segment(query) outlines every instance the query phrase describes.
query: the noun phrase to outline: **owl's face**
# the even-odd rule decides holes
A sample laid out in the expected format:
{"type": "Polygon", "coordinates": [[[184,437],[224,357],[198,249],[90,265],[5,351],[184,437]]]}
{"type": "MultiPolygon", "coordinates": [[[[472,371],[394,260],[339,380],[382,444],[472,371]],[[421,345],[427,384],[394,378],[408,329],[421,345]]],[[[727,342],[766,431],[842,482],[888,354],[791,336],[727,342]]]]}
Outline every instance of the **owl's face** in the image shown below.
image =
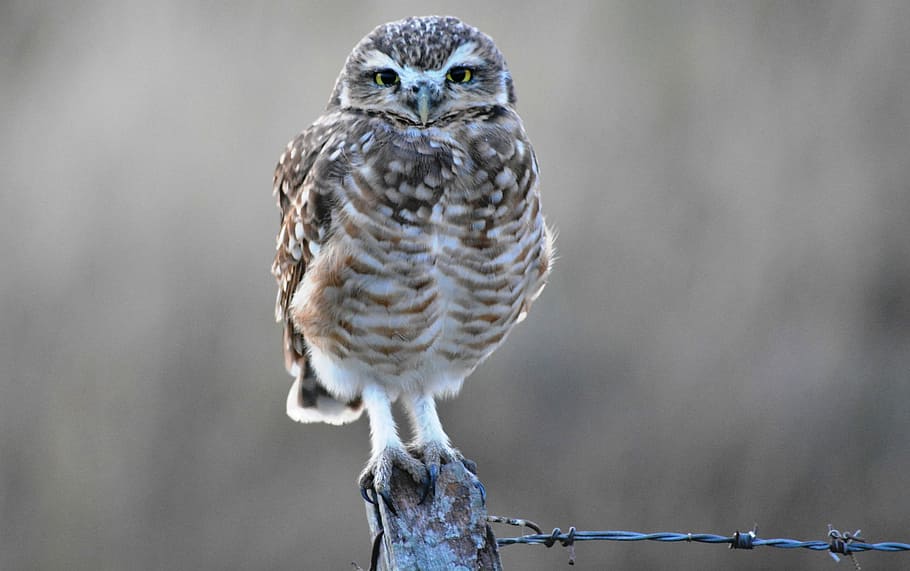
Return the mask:
{"type": "Polygon", "coordinates": [[[336,84],[330,106],[382,114],[391,120],[409,125],[426,126],[443,124],[472,109],[513,105],[515,100],[511,77],[503,56],[489,37],[455,18],[431,16],[420,18],[410,18],[380,26],[363,39],[353,50],[336,84]]]}

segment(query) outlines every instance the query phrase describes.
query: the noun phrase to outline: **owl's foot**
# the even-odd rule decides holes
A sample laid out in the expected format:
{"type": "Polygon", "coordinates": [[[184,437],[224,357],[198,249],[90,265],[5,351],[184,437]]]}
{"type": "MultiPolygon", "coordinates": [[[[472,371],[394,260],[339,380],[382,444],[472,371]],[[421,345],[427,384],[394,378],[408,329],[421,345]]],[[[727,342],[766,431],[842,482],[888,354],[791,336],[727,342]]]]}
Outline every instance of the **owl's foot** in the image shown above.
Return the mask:
{"type": "Polygon", "coordinates": [[[377,495],[381,498],[391,513],[398,514],[392,502],[391,487],[392,470],[396,467],[408,474],[417,484],[428,488],[427,470],[421,462],[413,457],[403,448],[387,447],[378,455],[372,458],[362,472],[359,481],[362,496],[367,502],[375,503],[377,495]],[[369,491],[374,490],[375,494],[371,499],[369,491]]]}
{"type": "Polygon", "coordinates": [[[441,466],[449,463],[460,462],[475,478],[474,486],[478,489],[485,504],[486,493],[485,488],[477,477],[477,467],[475,462],[466,458],[455,448],[439,442],[431,442],[421,445],[413,446],[410,451],[423,460],[428,476],[427,488],[421,503],[435,490],[436,484],[441,466]]]}

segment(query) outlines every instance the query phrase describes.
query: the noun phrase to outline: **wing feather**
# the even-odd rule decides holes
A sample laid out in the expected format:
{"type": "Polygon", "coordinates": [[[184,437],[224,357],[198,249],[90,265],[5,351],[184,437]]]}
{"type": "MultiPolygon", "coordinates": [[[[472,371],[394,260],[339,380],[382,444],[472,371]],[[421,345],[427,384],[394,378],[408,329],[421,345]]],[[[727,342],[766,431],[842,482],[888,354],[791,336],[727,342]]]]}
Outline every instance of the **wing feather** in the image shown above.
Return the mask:
{"type": "Polygon", "coordinates": [[[333,195],[326,182],[332,180],[331,161],[324,157],[323,150],[331,146],[345,124],[336,113],[326,115],[290,142],[278,161],[273,180],[273,190],[281,215],[281,226],[278,234],[274,261],[271,269],[279,285],[275,308],[276,320],[284,323],[284,353],[286,370],[294,379],[288,396],[287,407],[288,414],[292,419],[302,422],[318,421],[339,424],[353,421],[360,416],[363,408],[360,397],[344,402],[337,399],[327,391],[308,362],[306,339],[295,327],[289,311],[294,296],[307,271],[314,254],[331,235],[333,195]]]}
{"type": "Polygon", "coordinates": [[[275,258],[271,270],[278,283],[278,291],[275,308],[276,321],[285,323],[284,343],[285,363],[288,373],[295,377],[306,371],[306,343],[302,335],[295,330],[289,312],[291,302],[313,256],[313,244],[318,246],[328,236],[331,219],[329,189],[320,187],[316,182],[320,177],[312,176],[314,167],[323,149],[333,136],[337,122],[322,120],[314,124],[291,141],[280,158],[273,178],[273,193],[281,213],[281,225],[277,238],[275,258]]]}

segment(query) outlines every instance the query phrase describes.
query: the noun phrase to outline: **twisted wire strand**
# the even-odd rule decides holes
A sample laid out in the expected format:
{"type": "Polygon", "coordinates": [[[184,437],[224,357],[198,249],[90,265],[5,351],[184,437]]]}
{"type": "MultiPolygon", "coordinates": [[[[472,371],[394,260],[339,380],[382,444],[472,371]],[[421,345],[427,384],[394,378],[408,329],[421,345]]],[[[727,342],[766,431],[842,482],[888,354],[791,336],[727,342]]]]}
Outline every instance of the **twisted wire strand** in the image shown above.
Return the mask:
{"type": "Polygon", "coordinates": [[[540,533],[517,537],[497,538],[497,546],[521,544],[538,544],[550,547],[558,543],[570,549],[570,564],[574,562],[574,543],[581,541],[648,541],[671,542],[692,542],[712,544],[726,544],[732,549],[751,549],[764,546],[785,549],[793,549],[802,548],[817,551],[828,551],[836,560],[838,555],[851,556],[856,553],[868,551],[891,552],[910,552],[910,543],[886,542],[871,543],[859,537],[859,530],[853,533],[842,533],[829,525],[828,539],[807,541],[785,538],[761,538],[756,535],[756,530],[745,532],[736,531],[731,537],[707,533],[683,533],[669,532],[643,533],[632,531],[609,530],[605,531],[578,531],[573,527],[565,533],[559,528],[554,528],[550,534],[540,533]]]}

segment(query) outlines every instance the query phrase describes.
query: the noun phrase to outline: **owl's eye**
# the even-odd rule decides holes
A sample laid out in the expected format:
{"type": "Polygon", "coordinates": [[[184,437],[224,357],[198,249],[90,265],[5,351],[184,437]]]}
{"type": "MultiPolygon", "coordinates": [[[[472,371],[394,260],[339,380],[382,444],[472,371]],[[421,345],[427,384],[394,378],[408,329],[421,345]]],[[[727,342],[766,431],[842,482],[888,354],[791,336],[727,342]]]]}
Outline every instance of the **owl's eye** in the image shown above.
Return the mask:
{"type": "Polygon", "coordinates": [[[377,85],[385,87],[393,86],[399,82],[399,76],[393,69],[381,69],[374,73],[373,80],[377,85]]]}
{"type": "Polygon", "coordinates": [[[472,69],[464,67],[452,67],[446,75],[446,79],[450,82],[455,83],[467,83],[471,81],[473,77],[472,69]]]}

